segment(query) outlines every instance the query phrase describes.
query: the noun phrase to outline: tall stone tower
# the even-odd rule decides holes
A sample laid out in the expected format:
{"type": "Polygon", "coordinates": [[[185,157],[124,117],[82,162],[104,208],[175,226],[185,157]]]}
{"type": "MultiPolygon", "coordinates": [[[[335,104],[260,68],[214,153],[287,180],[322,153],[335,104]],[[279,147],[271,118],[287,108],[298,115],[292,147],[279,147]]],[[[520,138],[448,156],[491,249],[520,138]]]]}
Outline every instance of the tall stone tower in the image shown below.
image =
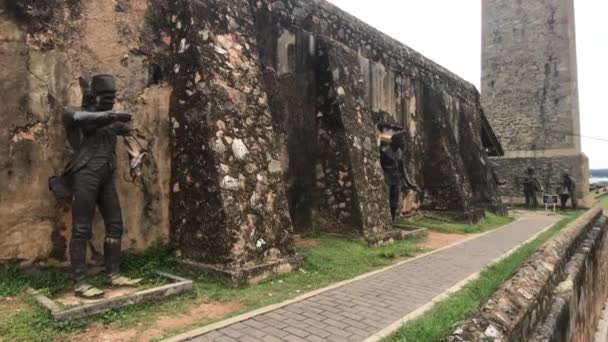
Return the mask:
{"type": "Polygon", "coordinates": [[[498,173],[508,184],[500,188],[504,200],[513,203],[523,202],[522,180],[528,167],[534,168],[547,193],[559,193],[562,172],[569,172],[577,181],[577,195],[579,202],[587,197],[589,185],[588,159],[581,150],[574,7],[573,0],[483,0],[482,78],[481,87],[482,104],[505,150],[505,157],[497,159],[498,173]]]}

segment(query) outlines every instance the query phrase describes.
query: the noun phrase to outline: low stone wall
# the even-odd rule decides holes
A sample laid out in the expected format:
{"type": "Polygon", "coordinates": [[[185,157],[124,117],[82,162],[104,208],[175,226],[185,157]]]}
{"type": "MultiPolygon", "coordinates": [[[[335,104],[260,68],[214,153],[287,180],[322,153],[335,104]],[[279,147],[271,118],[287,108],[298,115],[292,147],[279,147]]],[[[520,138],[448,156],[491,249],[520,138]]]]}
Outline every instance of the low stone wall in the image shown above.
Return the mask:
{"type": "MultiPolygon", "coordinates": [[[[532,339],[534,341],[592,341],[596,331],[596,325],[599,320],[603,309],[604,301],[599,299],[606,298],[608,291],[607,274],[606,270],[607,266],[606,258],[608,254],[608,237],[604,228],[596,226],[589,232],[575,254],[565,268],[565,278],[557,287],[551,308],[545,320],[536,331],[532,339]]],[[[606,219],[602,218],[601,225],[606,225],[606,219]]]]}
{"type": "Polygon", "coordinates": [[[551,240],[546,243],[522,265],[512,278],[507,281],[484,305],[463,322],[458,323],[453,332],[446,340],[451,342],[466,341],[591,341],[601,313],[603,303],[608,289],[606,279],[607,273],[606,255],[608,251],[608,244],[606,230],[606,221],[600,208],[594,208],[572,223],[551,240]]]}

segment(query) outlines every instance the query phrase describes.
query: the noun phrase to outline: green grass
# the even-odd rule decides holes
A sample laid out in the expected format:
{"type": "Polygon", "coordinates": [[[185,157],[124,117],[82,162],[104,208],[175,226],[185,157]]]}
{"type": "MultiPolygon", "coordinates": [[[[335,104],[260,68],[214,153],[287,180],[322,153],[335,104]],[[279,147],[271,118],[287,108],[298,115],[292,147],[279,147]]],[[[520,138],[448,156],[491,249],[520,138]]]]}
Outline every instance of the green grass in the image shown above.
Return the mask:
{"type": "MultiPolygon", "coordinates": [[[[0,340],[13,341],[64,341],[69,339],[69,335],[94,323],[109,325],[114,329],[126,329],[137,326],[151,327],[159,316],[183,314],[187,314],[192,307],[202,303],[238,301],[244,306],[243,311],[247,311],[295,297],[308,291],[326,286],[336,282],[352,278],[365,272],[392,264],[399,258],[410,256],[419,251],[414,240],[399,241],[392,245],[372,248],[360,242],[324,235],[317,235],[312,238],[317,244],[311,247],[302,248],[299,252],[306,257],[306,265],[300,270],[284,276],[271,279],[255,285],[235,287],[224,284],[221,280],[192,273],[177,272],[172,251],[162,247],[154,248],[142,255],[125,257],[123,261],[123,269],[129,276],[153,279],[153,270],[161,270],[184,276],[195,281],[193,292],[159,303],[138,305],[120,310],[110,310],[98,317],[69,323],[57,323],[29,296],[23,295],[23,291],[30,286],[42,290],[45,294],[53,295],[70,289],[69,271],[65,270],[50,269],[31,273],[25,272],[14,266],[0,268],[0,311],[2,299],[6,297],[21,296],[28,306],[24,310],[7,314],[0,314],[0,340]]],[[[213,322],[210,320],[203,320],[167,333],[167,336],[213,322]]]]}
{"type": "Polygon", "coordinates": [[[599,203],[599,206],[604,209],[608,209],[608,197],[605,197],[601,199],[599,203]]]}
{"type": "Polygon", "coordinates": [[[428,312],[421,317],[406,324],[392,337],[385,339],[386,342],[433,342],[440,341],[450,333],[454,324],[464,318],[483,303],[497,290],[500,285],[510,278],[520,265],[544,243],[571,222],[582,215],[585,211],[573,211],[565,213],[566,217],[537,238],[519,248],[515,253],[503,260],[484,269],[478,278],[448,298],[438,303],[428,312]]]}
{"type": "Polygon", "coordinates": [[[490,212],[486,212],[486,218],[475,224],[458,223],[432,218],[423,217],[403,218],[399,219],[400,224],[410,225],[427,228],[431,230],[443,233],[456,234],[454,233],[463,234],[468,234],[485,232],[497,228],[513,221],[513,219],[509,217],[498,216],[490,212]]]}

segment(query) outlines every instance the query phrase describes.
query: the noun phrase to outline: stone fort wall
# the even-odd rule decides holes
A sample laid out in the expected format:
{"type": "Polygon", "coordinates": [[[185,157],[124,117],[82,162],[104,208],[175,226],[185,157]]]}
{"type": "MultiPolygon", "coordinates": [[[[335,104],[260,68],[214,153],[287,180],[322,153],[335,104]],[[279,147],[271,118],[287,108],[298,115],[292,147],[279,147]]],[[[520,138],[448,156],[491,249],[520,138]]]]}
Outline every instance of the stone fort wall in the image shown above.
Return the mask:
{"type": "MultiPolygon", "coordinates": [[[[119,0],[114,3],[85,0],[58,0],[50,2],[1,3],[0,78],[5,89],[0,98],[7,105],[2,120],[1,186],[0,262],[34,263],[66,260],[66,243],[69,239],[69,208],[58,208],[46,187],[46,177],[62,168],[70,153],[59,119],[62,105],[79,103],[78,75],[105,72],[118,76],[119,106],[136,112],[136,122],[153,154],[144,167],[144,178],[136,185],[119,180],[126,226],[125,247],[137,252],[159,241],[174,243],[181,261],[239,279],[258,272],[285,270],[298,262],[293,242],[294,233],[317,229],[361,238],[374,244],[391,238],[387,196],[379,163],[376,123],[385,121],[402,125],[408,133],[406,159],[412,178],[424,189],[425,197],[407,196],[407,208],[464,213],[496,205],[500,200],[489,172],[488,161],[481,138],[482,124],[479,95],[474,87],[414,51],[324,1],[191,1],[119,0]]],[[[97,255],[104,228],[97,221],[90,254],[97,255]]],[[[126,169],[126,154],[119,149],[119,169],[126,169]]]]}
{"type": "MultiPolygon", "coordinates": [[[[359,59],[359,65],[353,65],[344,60],[340,66],[331,67],[332,76],[359,75],[361,85],[365,92],[360,100],[363,110],[376,117],[374,123],[384,120],[403,126],[408,135],[406,158],[408,169],[413,179],[426,190],[423,203],[412,194],[405,199],[405,210],[425,209],[463,212],[494,202],[499,202],[495,187],[488,177],[487,159],[481,139],[482,122],[479,95],[475,87],[413,50],[324,1],[258,1],[255,9],[263,65],[281,79],[288,80],[289,75],[305,76],[304,70],[311,70],[299,64],[310,60],[307,56],[317,37],[321,37],[326,44],[341,46],[359,59]]],[[[283,109],[287,112],[300,113],[302,106],[296,105],[283,109]]],[[[310,84],[315,82],[315,75],[307,75],[310,84]]],[[[306,94],[301,87],[296,93],[306,94]]]]}

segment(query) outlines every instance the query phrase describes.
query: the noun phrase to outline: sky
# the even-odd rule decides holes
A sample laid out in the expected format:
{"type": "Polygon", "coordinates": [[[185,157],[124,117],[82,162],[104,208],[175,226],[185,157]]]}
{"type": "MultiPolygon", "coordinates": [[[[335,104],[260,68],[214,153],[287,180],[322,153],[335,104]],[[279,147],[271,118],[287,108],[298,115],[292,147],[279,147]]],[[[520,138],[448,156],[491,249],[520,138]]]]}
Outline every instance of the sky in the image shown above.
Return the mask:
{"type": "MultiPolygon", "coordinates": [[[[477,86],[479,90],[481,72],[481,0],[373,0],[327,0],[405,44],[477,86]]],[[[581,118],[581,127],[583,136],[608,140],[608,111],[603,99],[608,97],[606,83],[608,79],[608,23],[604,15],[608,12],[608,0],[574,0],[575,4],[580,108],[581,118]]],[[[590,158],[590,168],[608,168],[608,141],[601,141],[582,137],[583,152],[590,158]]]]}

